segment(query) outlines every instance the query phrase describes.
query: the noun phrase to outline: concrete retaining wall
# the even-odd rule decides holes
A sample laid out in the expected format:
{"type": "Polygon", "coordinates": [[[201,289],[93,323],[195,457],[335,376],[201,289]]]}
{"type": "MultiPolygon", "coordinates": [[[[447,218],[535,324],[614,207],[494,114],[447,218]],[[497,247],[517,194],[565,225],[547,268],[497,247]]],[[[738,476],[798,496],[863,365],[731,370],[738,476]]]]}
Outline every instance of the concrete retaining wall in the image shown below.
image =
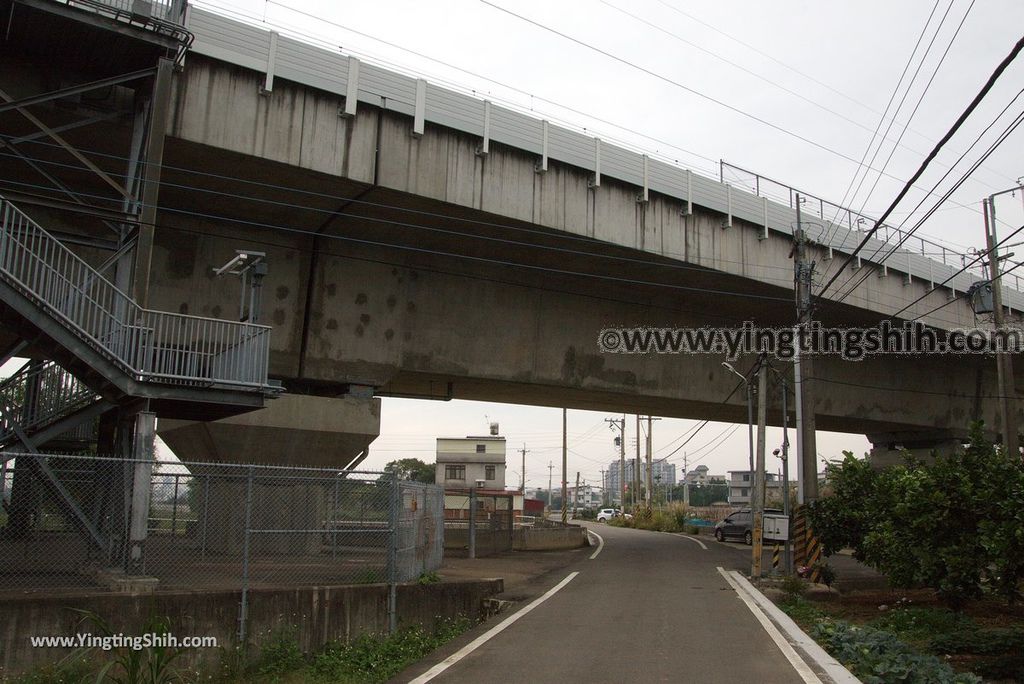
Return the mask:
{"type": "MultiPolygon", "coordinates": [[[[117,633],[141,635],[152,616],[166,616],[176,637],[214,636],[221,649],[188,649],[176,665],[205,669],[216,668],[223,654],[236,646],[240,591],[213,591],[209,592],[174,592],[135,596],[108,594],[22,597],[0,601],[0,679],[64,658],[70,650],[31,648],[29,636],[71,636],[81,632],[100,633],[97,625],[79,624],[80,616],[73,609],[95,612],[117,633]]],[[[256,647],[282,634],[296,639],[304,652],[315,651],[328,642],[349,640],[361,634],[388,632],[387,584],[250,590],[248,640],[256,647]]],[[[465,616],[475,619],[483,617],[482,601],[504,590],[501,578],[420,585],[399,585],[397,606],[399,625],[433,627],[438,618],[465,616]]]]}
{"type": "Polygon", "coordinates": [[[580,526],[570,526],[565,528],[538,528],[524,527],[515,529],[513,536],[513,549],[519,551],[531,551],[560,550],[578,548],[588,545],[586,529],[580,526]]]}

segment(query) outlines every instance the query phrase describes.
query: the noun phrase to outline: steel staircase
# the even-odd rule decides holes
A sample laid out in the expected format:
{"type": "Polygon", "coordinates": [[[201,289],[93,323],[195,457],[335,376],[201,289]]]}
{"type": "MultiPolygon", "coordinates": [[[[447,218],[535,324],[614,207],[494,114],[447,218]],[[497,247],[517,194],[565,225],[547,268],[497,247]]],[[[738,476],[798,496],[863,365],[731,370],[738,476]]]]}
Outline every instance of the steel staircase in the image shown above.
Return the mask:
{"type": "Polygon", "coordinates": [[[78,385],[63,377],[64,387],[87,388],[100,398],[115,403],[130,397],[151,399],[158,414],[209,420],[262,407],[264,399],[280,391],[267,379],[270,327],[144,309],[14,205],[0,195],[0,319],[57,364],[45,371],[56,377],[58,367],[71,375],[78,385]]]}
{"type": "MultiPolygon", "coordinates": [[[[91,440],[97,418],[106,411],[143,399],[155,415],[210,420],[255,409],[281,390],[267,379],[270,327],[145,309],[4,197],[0,196],[0,321],[6,331],[14,332],[21,341],[3,354],[3,362],[16,353],[34,358],[16,373],[0,383],[0,460],[6,468],[15,452],[38,454],[47,444],[74,431],[91,440]]],[[[98,521],[86,514],[44,457],[25,456],[21,459],[54,500],[59,501],[73,523],[98,549],[110,544],[98,521]]]]}

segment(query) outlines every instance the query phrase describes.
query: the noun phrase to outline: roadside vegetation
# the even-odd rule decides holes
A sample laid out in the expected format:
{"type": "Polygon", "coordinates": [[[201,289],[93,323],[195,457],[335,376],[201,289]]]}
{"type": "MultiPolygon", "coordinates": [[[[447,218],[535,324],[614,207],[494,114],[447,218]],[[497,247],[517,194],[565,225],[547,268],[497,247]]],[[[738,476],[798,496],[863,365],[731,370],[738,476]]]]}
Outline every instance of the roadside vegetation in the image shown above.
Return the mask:
{"type": "Polygon", "coordinates": [[[953,455],[936,457],[931,465],[908,460],[905,464],[878,470],[847,452],[843,460],[828,466],[833,493],[809,505],[809,520],[827,556],[847,547],[856,559],[884,574],[895,589],[930,588],[949,609],[960,611],[970,602],[989,596],[999,597],[1012,606],[1019,601],[1024,577],[1024,467],[1019,458],[1011,457],[984,439],[980,423],[972,427],[970,445],[953,455]]]}
{"type": "Polygon", "coordinates": [[[846,452],[844,459],[829,466],[831,493],[809,506],[809,520],[827,556],[847,548],[856,559],[887,576],[888,590],[805,594],[806,585],[795,578],[782,583],[778,605],[831,654],[864,682],[941,682],[1024,681],[1024,611],[1020,600],[1024,570],[1024,465],[984,439],[980,424],[973,426],[969,445],[960,452],[925,464],[908,459],[904,464],[880,470],[846,452]]]}
{"type": "Polygon", "coordinates": [[[681,503],[673,503],[664,508],[647,510],[642,507],[631,517],[619,516],[611,519],[607,523],[613,526],[676,533],[699,534],[699,528],[687,506],[681,503]]]}

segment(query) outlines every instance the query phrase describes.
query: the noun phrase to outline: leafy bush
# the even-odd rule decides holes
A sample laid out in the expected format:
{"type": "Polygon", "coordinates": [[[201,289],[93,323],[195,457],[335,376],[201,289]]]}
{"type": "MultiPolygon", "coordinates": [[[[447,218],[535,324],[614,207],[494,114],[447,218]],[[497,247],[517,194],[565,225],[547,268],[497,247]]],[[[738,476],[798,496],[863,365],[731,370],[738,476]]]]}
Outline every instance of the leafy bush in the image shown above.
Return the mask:
{"type": "Polygon", "coordinates": [[[847,452],[843,461],[829,465],[834,495],[811,503],[807,514],[827,556],[845,547],[852,547],[855,557],[885,574],[893,586],[906,588],[918,586],[932,587],[949,607],[959,611],[967,601],[979,598],[986,583],[1010,602],[1017,600],[1024,573],[1024,478],[1024,465],[984,440],[981,423],[971,429],[971,442],[966,449],[948,456],[937,456],[930,466],[911,461],[879,471],[847,452]]]}
{"type": "Polygon", "coordinates": [[[807,590],[807,585],[805,581],[794,575],[786,575],[783,579],[779,588],[786,594],[791,597],[798,597],[803,595],[807,590]]]}
{"type": "Polygon", "coordinates": [[[426,572],[421,573],[417,581],[421,585],[427,585],[441,582],[439,574],[434,571],[426,572]]]}
{"type": "Polygon", "coordinates": [[[866,684],[885,684],[897,682],[911,684],[972,684],[981,682],[980,678],[972,674],[956,673],[951,667],[934,656],[918,654],[891,633],[869,627],[854,626],[843,621],[823,620],[814,628],[812,635],[827,651],[866,684]]]}
{"type": "Polygon", "coordinates": [[[576,519],[596,520],[597,509],[586,508],[581,509],[577,509],[573,516],[576,519]]]}

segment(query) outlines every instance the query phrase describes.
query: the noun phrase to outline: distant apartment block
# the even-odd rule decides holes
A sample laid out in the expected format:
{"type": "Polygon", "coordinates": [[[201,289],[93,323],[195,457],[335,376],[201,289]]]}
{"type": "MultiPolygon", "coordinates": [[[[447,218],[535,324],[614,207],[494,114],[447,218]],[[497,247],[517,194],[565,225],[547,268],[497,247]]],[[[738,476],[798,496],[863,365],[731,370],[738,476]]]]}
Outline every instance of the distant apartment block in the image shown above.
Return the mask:
{"type": "MultiPolygon", "coordinates": [[[[655,491],[665,488],[670,489],[676,484],[676,465],[662,459],[653,462],[651,470],[655,491]]],[[[605,486],[614,504],[619,504],[620,484],[620,460],[614,460],[609,464],[608,469],[605,473],[605,486]]],[[[625,481],[628,489],[633,484],[636,463],[634,459],[627,458],[625,464],[626,476],[625,481]]],[[[642,484],[646,488],[647,464],[642,459],[640,472],[642,484]]]]}

